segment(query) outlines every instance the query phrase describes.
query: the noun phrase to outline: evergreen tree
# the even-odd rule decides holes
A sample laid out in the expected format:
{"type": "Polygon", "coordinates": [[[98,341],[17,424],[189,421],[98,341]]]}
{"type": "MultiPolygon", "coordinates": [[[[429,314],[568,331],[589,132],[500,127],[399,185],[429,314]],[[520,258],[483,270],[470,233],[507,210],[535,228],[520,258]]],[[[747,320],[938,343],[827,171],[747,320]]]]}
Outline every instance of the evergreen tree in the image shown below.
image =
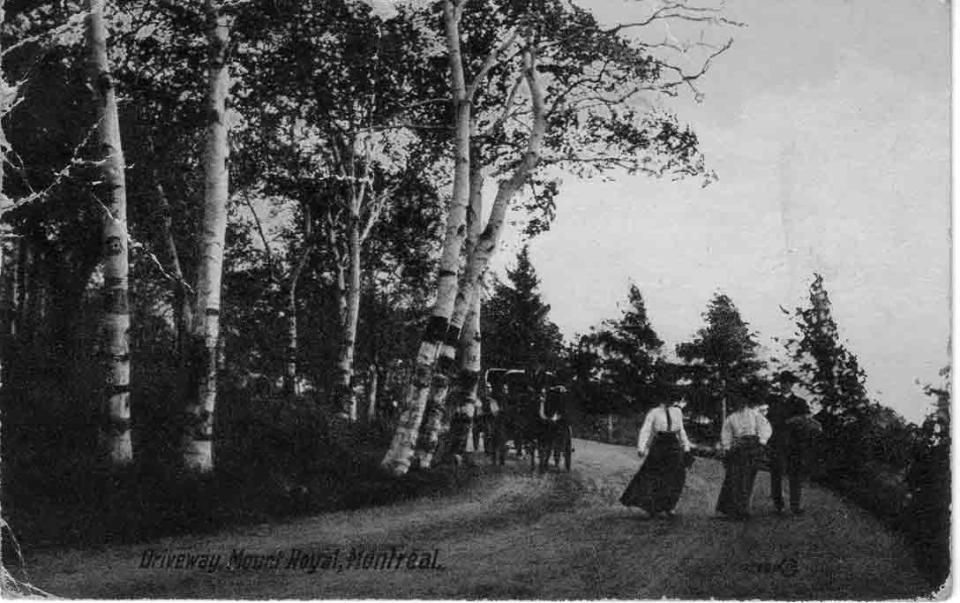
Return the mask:
{"type": "Polygon", "coordinates": [[[507,284],[495,280],[493,296],[483,305],[481,320],[484,331],[484,364],[488,367],[524,368],[535,360],[542,361],[546,367],[554,365],[562,350],[562,337],[558,327],[548,319],[550,306],[544,303],[539,292],[540,280],[530,260],[528,247],[524,246],[517,256],[516,267],[507,270],[507,284]]]}
{"type": "Polygon", "coordinates": [[[641,292],[635,285],[631,285],[628,296],[628,305],[619,320],[607,320],[602,323],[601,329],[587,336],[588,343],[597,347],[600,356],[599,367],[599,377],[601,388],[608,393],[605,406],[607,412],[622,412],[630,409],[647,408],[653,405],[658,397],[667,393],[663,389],[667,364],[661,355],[663,344],[650,323],[641,292]]]}
{"type": "Polygon", "coordinates": [[[763,380],[759,374],[766,364],[757,357],[758,345],[753,334],[730,298],[726,294],[716,293],[702,316],[706,324],[700,329],[692,341],[678,344],[675,351],[686,364],[683,368],[684,375],[689,382],[687,399],[693,410],[721,422],[725,419],[728,393],[736,390],[753,396],[762,389],[763,380]]]}
{"type": "Polygon", "coordinates": [[[913,538],[914,549],[918,565],[936,587],[942,584],[950,575],[951,467],[950,407],[951,377],[949,364],[939,372],[944,381],[940,387],[928,384],[923,387],[924,393],[934,399],[935,403],[916,435],[911,462],[905,476],[905,481],[911,492],[906,528],[913,538]]]}
{"type": "Polygon", "coordinates": [[[849,421],[862,414],[870,405],[865,386],[865,375],[856,358],[840,341],[837,325],[832,315],[830,301],[821,275],[815,274],[809,289],[809,307],[796,309],[794,313],[797,330],[796,337],[788,340],[786,345],[799,369],[805,384],[814,397],[814,401],[820,404],[824,413],[849,421]]]}

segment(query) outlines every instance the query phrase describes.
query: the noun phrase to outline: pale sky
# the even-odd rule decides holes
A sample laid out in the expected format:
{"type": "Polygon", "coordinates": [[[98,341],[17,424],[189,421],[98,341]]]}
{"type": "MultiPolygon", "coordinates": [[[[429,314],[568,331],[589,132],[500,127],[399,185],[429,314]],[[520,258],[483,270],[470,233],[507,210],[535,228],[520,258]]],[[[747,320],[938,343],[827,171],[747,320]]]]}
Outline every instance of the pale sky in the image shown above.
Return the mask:
{"type": "MultiPolygon", "coordinates": [[[[748,26],[730,31],[736,42],[716,63],[700,86],[706,97],[700,105],[688,98],[663,103],[698,132],[703,152],[720,179],[705,189],[694,183],[623,176],[611,184],[564,179],[553,229],[531,241],[531,255],[553,318],[568,338],[616,315],[632,281],[642,289],[652,323],[669,348],[691,337],[702,324],[701,314],[715,290],[729,294],[765,346],[784,356],[770,337],[790,335],[793,324],[779,311],[802,303],[814,270],[823,274],[841,334],[867,374],[868,392],[912,421],[920,421],[931,403],[913,381],[940,383],[936,371],[949,362],[950,302],[950,8],[938,0],[729,0],[725,13],[748,26]]],[[[607,22],[628,18],[647,3],[616,0],[582,0],[607,22]]],[[[515,233],[507,232],[505,247],[493,263],[496,272],[512,262],[517,246],[515,233]]]]}

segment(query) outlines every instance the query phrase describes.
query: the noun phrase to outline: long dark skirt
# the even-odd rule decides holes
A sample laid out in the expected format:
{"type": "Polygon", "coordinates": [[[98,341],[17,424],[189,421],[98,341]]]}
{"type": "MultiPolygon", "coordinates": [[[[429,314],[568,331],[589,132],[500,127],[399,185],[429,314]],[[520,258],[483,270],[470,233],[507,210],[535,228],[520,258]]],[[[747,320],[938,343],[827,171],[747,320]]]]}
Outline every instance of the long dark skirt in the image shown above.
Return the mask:
{"type": "Polygon", "coordinates": [[[644,463],[628,485],[620,500],[623,505],[640,507],[652,514],[663,511],[671,511],[676,506],[684,485],[686,472],[683,449],[676,434],[660,432],[656,435],[644,463]]]}
{"type": "Polygon", "coordinates": [[[749,514],[750,502],[757,473],[762,461],[763,449],[757,437],[743,437],[736,441],[727,455],[724,461],[726,471],[724,480],[718,500],[716,510],[721,513],[735,517],[743,517],[749,514]]]}

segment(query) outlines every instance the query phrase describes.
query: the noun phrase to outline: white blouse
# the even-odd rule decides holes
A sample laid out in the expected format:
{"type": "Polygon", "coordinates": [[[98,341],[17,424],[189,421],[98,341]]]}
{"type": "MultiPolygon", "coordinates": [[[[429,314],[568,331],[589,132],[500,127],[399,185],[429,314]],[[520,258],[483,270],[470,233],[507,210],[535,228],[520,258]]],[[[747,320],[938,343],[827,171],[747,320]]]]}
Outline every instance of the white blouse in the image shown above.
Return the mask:
{"type": "Polygon", "coordinates": [[[683,425],[682,411],[677,407],[656,406],[647,413],[638,436],[637,451],[645,455],[649,452],[649,448],[656,433],[672,431],[677,434],[684,451],[690,451],[690,443],[683,425]],[[667,416],[669,411],[669,423],[667,416]]]}
{"type": "Polygon", "coordinates": [[[747,436],[757,436],[761,444],[766,444],[772,433],[772,427],[766,418],[759,412],[751,408],[747,407],[729,415],[722,426],[721,437],[721,446],[723,450],[730,450],[736,438],[747,436]]]}

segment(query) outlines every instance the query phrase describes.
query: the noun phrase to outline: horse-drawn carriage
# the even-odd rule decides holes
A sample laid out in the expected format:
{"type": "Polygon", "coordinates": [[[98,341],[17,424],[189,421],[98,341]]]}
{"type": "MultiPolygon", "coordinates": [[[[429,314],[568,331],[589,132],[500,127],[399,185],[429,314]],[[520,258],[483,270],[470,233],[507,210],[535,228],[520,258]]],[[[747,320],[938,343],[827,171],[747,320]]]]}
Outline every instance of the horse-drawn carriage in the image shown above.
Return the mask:
{"type": "Polygon", "coordinates": [[[566,471],[570,471],[572,459],[572,429],[567,420],[566,390],[551,373],[532,374],[526,371],[511,369],[488,369],[484,375],[483,384],[484,421],[481,429],[484,433],[485,449],[493,458],[495,464],[503,466],[508,452],[508,443],[512,442],[518,456],[528,455],[532,469],[539,465],[541,471],[547,470],[551,456],[558,467],[562,457],[566,471]]]}

